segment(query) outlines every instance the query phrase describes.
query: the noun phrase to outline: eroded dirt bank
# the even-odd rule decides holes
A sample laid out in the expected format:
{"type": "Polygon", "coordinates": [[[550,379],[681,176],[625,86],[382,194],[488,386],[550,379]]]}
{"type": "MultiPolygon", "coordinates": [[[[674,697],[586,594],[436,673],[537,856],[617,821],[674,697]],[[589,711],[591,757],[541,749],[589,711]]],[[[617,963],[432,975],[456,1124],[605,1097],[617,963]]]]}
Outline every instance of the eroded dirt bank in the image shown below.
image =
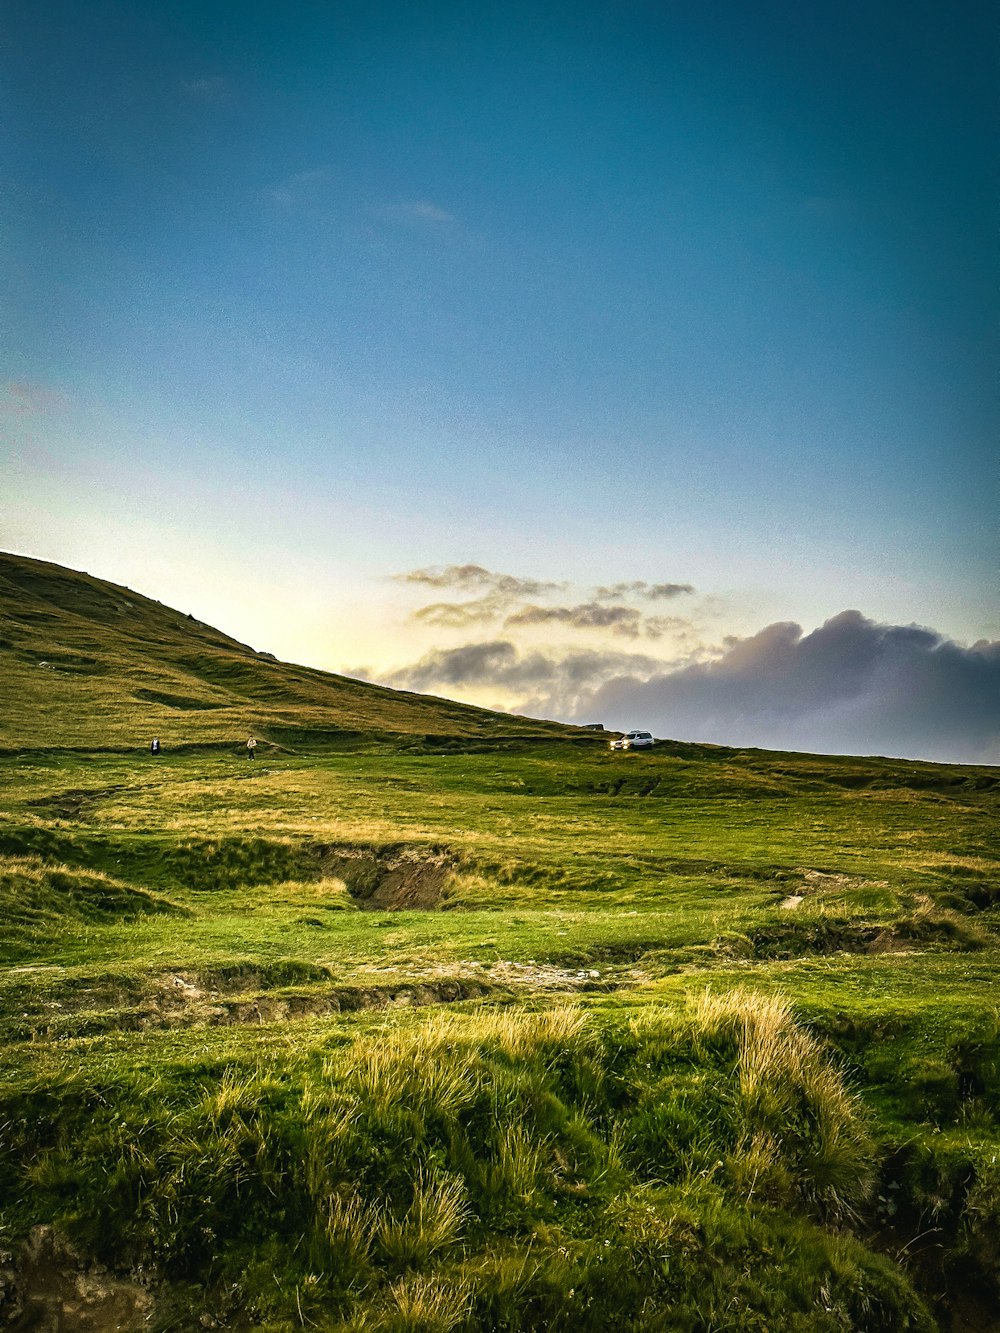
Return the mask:
{"type": "Polygon", "coordinates": [[[59,997],[25,1010],[20,1022],[10,1034],[16,1040],[95,1036],[105,1032],[289,1022],[334,1014],[400,1007],[438,1005],[490,999],[501,1002],[536,993],[579,993],[617,989],[623,980],[609,969],[564,967],[542,963],[501,960],[488,964],[468,960],[444,967],[416,968],[370,965],[358,966],[350,983],[337,981],[325,968],[313,966],[309,985],[291,987],[280,967],[271,975],[266,967],[204,972],[188,970],[153,974],[127,984],[111,985],[101,982],[65,989],[59,997]]]}
{"type": "Polygon", "coordinates": [[[448,895],[448,883],[455,866],[454,858],[445,850],[406,847],[379,849],[373,847],[341,845],[317,848],[317,853],[323,873],[343,880],[351,896],[360,908],[372,911],[431,910],[439,907],[448,895]]]}
{"type": "Polygon", "coordinates": [[[75,1249],[50,1226],[35,1226],[19,1250],[0,1252],[0,1326],[21,1333],[123,1333],[133,1333],[153,1326],[156,1304],[152,1291],[135,1277],[116,1275],[99,1265],[85,1263],[75,1249]]]}

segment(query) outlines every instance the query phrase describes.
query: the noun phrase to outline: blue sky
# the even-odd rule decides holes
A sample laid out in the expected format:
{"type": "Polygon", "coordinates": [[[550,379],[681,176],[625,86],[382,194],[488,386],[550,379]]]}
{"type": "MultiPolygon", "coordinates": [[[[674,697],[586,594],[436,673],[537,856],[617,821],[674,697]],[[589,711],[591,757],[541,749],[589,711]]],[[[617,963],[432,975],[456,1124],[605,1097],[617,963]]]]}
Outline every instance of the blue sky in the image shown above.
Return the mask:
{"type": "MultiPolygon", "coordinates": [[[[6,17],[3,415],[8,479],[4,545],[124,581],[297,659],[384,676],[472,640],[415,618],[414,586],[392,575],[468,565],[569,586],[569,606],[618,581],[691,583],[684,642],[704,656],[773,622],[798,621],[808,632],[850,607],[881,624],[923,624],[963,643],[1000,637],[996,597],[996,176],[991,147],[996,36],[983,5],[600,4],[532,5],[17,3],[6,17]]],[[[605,629],[562,619],[541,645],[514,637],[519,653],[617,650],[605,629]]],[[[662,662],[681,663],[679,639],[662,662]]]]}

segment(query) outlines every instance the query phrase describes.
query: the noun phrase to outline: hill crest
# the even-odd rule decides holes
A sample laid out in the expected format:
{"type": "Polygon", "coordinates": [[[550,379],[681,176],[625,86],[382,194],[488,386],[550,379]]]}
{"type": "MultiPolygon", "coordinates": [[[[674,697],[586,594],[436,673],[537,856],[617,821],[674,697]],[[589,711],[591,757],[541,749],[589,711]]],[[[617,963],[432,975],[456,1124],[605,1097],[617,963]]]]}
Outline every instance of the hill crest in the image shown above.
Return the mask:
{"type": "Polygon", "coordinates": [[[271,744],[392,742],[434,747],[463,742],[489,743],[587,736],[577,728],[495,712],[440,698],[408,693],[309,667],[282,662],[185,613],[97,576],[26,556],[0,552],[0,707],[0,749],[131,749],[145,746],[155,734],[166,747],[234,746],[252,732],[271,744]]]}

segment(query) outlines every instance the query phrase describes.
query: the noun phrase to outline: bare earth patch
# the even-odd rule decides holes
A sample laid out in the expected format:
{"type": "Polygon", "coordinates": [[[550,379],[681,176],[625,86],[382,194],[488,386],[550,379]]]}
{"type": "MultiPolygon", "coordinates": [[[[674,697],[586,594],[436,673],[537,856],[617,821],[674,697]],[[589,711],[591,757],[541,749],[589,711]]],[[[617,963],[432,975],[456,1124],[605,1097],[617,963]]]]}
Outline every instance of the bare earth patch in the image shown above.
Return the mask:
{"type": "MultiPolygon", "coordinates": [[[[33,1016],[27,1015],[20,1039],[31,1040],[40,1035],[89,1036],[105,1032],[286,1022],[364,1010],[456,1003],[470,1000],[523,998],[532,994],[605,992],[617,989],[626,980],[620,969],[574,968],[534,962],[464,960],[446,965],[359,966],[348,983],[331,980],[300,987],[271,983],[266,975],[250,971],[231,976],[201,975],[195,972],[169,972],[150,977],[144,985],[128,994],[116,988],[84,989],[40,1007],[33,1016]]],[[[633,986],[646,979],[633,968],[628,970],[627,982],[633,986]]]]}
{"type": "Polygon", "coordinates": [[[155,1307],[151,1291],[136,1281],[114,1275],[100,1266],[84,1264],[74,1249],[49,1226],[35,1226],[18,1253],[0,1255],[0,1323],[8,1327],[31,1329],[39,1333],[63,1333],[64,1329],[79,1333],[125,1333],[149,1327],[155,1307]]]}
{"type": "Polygon", "coordinates": [[[437,908],[447,896],[447,883],[454,867],[452,858],[445,852],[419,848],[375,849],[368,847],[339,846],[322,849],[319,859],[325,874],[339,878],[344,882],[351,896],[363,911],[431,910],[437,908]]]}

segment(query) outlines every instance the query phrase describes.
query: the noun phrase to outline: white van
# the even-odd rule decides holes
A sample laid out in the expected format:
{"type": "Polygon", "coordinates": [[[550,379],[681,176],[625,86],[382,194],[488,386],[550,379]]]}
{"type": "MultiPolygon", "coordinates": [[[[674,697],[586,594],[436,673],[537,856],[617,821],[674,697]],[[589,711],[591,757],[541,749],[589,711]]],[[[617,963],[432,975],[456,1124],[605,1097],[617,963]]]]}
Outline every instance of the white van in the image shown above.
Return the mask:
{"type": "Polygon", "coordinates": [[[620,737],[610,742],[610,750],[624,750],[650,748],[655,744],[652,734],[647,731],[639,730],[631,730],[620,737]]]}

